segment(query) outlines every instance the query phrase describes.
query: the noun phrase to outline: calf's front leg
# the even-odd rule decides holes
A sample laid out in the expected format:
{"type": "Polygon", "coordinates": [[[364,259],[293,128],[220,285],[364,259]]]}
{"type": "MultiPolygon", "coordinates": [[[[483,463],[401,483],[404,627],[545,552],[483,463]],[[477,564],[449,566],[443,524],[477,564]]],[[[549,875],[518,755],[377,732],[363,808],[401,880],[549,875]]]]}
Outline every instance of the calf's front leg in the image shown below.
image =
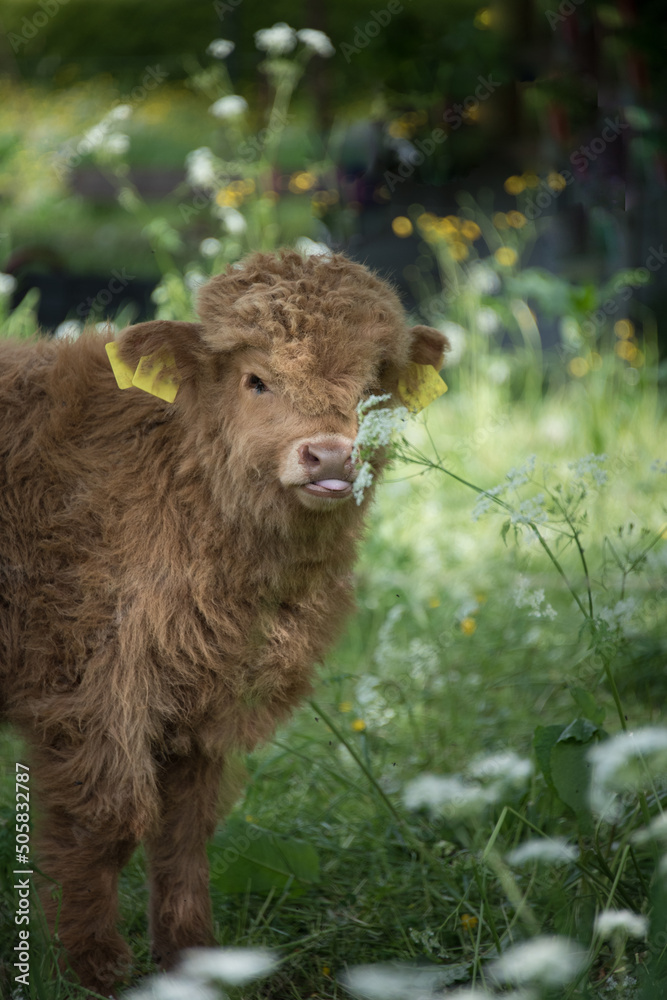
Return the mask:
{"type": "Polygon", "coordinates": [[[218,793],[223,767],[222,759],[214,760],[196,752],[189,756],[168,759],[159,775],[160,814],[156,827],[147,840],[147,853],[150,878],[150,929],[153,958],[163,969],[172,967],[181,948],[214,945],[209,887],[209,870],[206,848],[207,840],[212,836],[216,822],[218,793]]]}

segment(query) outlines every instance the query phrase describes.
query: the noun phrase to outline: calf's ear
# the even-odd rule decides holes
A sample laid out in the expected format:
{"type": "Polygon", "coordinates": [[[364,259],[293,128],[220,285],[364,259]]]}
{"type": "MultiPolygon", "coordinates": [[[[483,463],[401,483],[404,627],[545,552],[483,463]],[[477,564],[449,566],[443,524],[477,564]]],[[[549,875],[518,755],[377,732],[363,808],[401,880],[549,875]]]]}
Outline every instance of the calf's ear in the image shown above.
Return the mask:
{"type": "Polygon", "coordinates": [[[432,365],[438,372],[442,366],[445,352],[451,347],[445,336],[436,329],[418,324],[411,329],[412,342],[410,353],[410,360],[420,365],[432,365]]]}
{"type": "Polygon", "coordinates": [[[211,355],[202,338],[203,328],[201,324],[189,322],[157,320],[137,324],[126,328],[117,335],[116,340],[120,357],[133,369],[138,365],[140,358],[150,356],[171,356],[175,362],[180,380],[187,381],[193,378],[200,363],[211,355]]]}

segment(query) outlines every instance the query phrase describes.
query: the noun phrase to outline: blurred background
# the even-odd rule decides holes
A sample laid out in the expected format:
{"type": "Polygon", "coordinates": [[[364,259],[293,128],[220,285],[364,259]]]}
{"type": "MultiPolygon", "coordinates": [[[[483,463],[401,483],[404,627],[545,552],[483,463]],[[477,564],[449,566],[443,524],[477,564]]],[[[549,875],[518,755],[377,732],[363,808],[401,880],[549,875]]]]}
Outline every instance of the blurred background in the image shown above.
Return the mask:
{"type": "MultiPolygon", "coordinates": [[[[628,315],[638,332],[667,306],[665,260],[660,241],[665,231],[665,25],[657,2],[638,5],[632,0],[507,0],[480,7],[476,0],[392,0],[384,5],[346,0],[327,5],[301,0],[252,4],[244,0],[133,3],[128,0],[4,0],[0,36],[0,268],[11,309],[23,302],[44,328],[120,315],[122,323],[155,315],[189,316],[197,283],[249,249],[269,249],[301,240],[348,252],[397,282],[407,304],[433,323],[435,313],[449,314],[465,267],[485,259],[503,280],[530,266],[532,278],[520,295],[539,318],[543,344],[577,340],[573,319],[592,350],[602,325],[628,315]]],[[[516,325],[496,296],[480,325],[494,328],[516,325]]]]}

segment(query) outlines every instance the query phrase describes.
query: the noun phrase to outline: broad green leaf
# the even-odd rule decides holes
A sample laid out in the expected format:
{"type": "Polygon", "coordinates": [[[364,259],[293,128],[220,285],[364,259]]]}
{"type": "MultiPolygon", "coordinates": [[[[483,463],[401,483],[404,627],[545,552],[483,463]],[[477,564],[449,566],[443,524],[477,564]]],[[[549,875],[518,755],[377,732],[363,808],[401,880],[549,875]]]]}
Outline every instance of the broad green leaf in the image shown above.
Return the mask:
{"type": "Polygon", "coordinates": [[[568,742],[558,741],[552,748],[550,758],[550,768],[553,781],[559,798],[574,811],[583,832],[591,832],[592,823],[588,799],[588,792],[590,781],[591,765],[588,759],[590,743],[576,742],[572,740],[568,742]]]}
{"type": "Polygon", "coordinates": [[[216,834],[209,850],[212,885],[222,892],[231,893],[257,892],[266,894],[272,889],[282,890],[289,880],[293,880],[289,895],[294,896],[303,894],[305,887],[319,882],[319,859],[316,849],[311,845],[293,838],[284,838],[248,823],[232,822],[216,834]]]}
{"type": "Polygon", "coordinates": [[[601,725],[605,717],[605,709],[597,703],[592,695],[584,689],[579,687],[569,687],[570,694],[585,718],[590,720],[597,725],[601,725]]]}
{"type": "Polygon", "coordinates": [[[587,718],[578,718],[568,725],[562,732],[557,742],[562,743],[569,741],[575,741],[581,743],[588,743],[599,730],[598,726],[587,718]]]}
{"type": "Polygon", "coordinates": [[[538,763],[545,778],[552,791],[557,794],[557,790],[554,784],[551,772],[550,760],[552,747],[554,747],[563,731],[563,725],[553,725],[545,727],[539,726],[535,728],[533,744],[538,763]]]}

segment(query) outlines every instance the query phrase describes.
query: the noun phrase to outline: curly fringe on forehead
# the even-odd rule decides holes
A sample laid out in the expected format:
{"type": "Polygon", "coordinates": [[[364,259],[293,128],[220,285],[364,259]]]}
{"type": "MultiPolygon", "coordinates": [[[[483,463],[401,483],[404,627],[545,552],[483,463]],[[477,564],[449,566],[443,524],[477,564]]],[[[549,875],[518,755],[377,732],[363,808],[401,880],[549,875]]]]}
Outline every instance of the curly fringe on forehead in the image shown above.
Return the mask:
{"type": "Polygon", "coordinates": [[[209,282],[199,293],[198,310],[204,325],[204,340],[216,351],[233,350],[246,345],[263,349],[279,384],[299,408],[316,413],[332,407],[349,410],[371,370],[384,362],[402,368],[409,358],[410,340],[404,310],[394,290],[363,267],[340,255],[303,257],[295,251],[283,250],[280,256],[256,252],[209,282]]]}

